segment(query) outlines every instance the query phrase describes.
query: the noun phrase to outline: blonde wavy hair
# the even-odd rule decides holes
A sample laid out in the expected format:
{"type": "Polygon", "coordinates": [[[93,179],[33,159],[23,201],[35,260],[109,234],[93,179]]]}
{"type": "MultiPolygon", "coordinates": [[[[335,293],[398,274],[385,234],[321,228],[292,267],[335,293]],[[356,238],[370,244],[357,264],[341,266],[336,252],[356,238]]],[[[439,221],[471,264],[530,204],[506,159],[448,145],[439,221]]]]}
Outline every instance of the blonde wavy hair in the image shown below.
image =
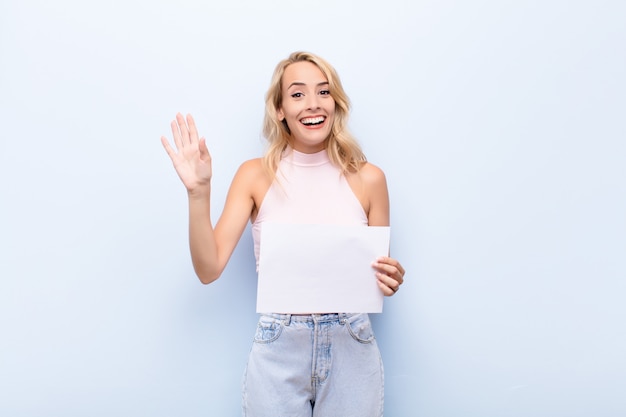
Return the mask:
{"type": "Polygon", "coordinates": [[[329,91],[335,102],[335,111],[334,122],[329,136],[326,140],[326,148],[331,162],[340,168],[343,174],[351,172],[357,172],[367,160],[358,143],[348,130],[347,126],[350,107],[350,101],[343,88],[337,72],[329,63],[320,57],[308,52],[293,52],[289,57],[279,62],[272,77],[270,85],[265,98],[265,114],[263,124],[263,134],[268,142],[268,147],[263,159],[263,164],[269,175],[274,178],[283,152],[288,146],[291,134],[286,121],[280,121],[277,114],[282,105],[283,90],[282,85],[282,78],[286,68],[290,65],[297,62],[310,62],[317,66],[327,79],[329,83],[329,91]]]}

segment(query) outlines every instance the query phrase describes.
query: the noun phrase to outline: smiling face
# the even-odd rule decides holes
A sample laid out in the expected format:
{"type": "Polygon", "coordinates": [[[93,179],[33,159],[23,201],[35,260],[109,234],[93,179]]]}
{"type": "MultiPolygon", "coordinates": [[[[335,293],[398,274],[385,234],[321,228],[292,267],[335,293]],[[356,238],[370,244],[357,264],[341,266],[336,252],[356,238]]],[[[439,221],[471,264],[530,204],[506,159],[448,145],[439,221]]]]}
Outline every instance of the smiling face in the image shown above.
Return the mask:
{"type": "Polygon", "coordinates": [[[302,61],[290,64],[285,70],[281,81],[282,89],[282,103],[276,114],[280,120],[286,122],[291,134],[291,145],[295,150],[305,153],[314,153],[324,149],[333,125],[335,112],[335,101],[330,93],[328,80],[317,66],[310,62],[302,61]]]}

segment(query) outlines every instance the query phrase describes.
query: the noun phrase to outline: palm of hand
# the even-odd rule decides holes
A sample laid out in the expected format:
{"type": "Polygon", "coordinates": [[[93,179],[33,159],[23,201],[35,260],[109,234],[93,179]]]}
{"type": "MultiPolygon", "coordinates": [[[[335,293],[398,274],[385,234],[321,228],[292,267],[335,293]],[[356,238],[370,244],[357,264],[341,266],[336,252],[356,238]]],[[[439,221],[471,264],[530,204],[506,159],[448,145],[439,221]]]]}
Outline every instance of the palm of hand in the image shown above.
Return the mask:
{"type": "Polygon", "coordinates": [[[176,171],[188,191],[192,191],[195,189],[209,184],[212,174],[211,158],[204,138],[198,138],[198,133],[192,116],[188,115],[186,120],[179,112],[171,125],[176,150],[173,149],[165,137],[161,137],[162,144],[172,161],[176,171]]]}

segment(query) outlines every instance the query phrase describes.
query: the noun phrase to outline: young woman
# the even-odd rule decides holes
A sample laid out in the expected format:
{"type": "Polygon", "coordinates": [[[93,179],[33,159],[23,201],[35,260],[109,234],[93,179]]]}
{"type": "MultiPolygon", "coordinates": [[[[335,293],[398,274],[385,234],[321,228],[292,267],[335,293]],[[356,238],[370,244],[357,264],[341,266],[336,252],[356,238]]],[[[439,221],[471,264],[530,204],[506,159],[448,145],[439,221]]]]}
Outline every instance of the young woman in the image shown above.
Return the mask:
{"type": "MultiPolygon", "coordinates": [[[[220,276],[244,230],[247,222],[251,221],[258,266],[261,225],[265,222],[368,225],[389,226],[389,199],[384,172],[367,161],[359,146],[347,129],[349,102],[335,70],[323,59],[310,53],[296,52],[277,65],[266,97],[264,132],[269,144],[265,157],[244,162],[234,177],[220,218],[214,227],[210,214],[211,158],[204,138],[199,137],[193,118],[179,114],[171,124],[176,151],[163,136],[162,142],[188,192],[190,250],[195,271],[202,283],[209,284],[220,276]]],[[[353,417],[383,416],[383,370],[379,352],[372,331],[368,315],[337,312],[304,315],[277,312],[261,315],[244,377],[243,398],[243,416],[256,417],[304,416],[353,417]]],[[[402,283],[405,271],[398,261],[389,257],[381,257],[372,264],[381,292],[387,296],[393,295],[402,283]]]]}

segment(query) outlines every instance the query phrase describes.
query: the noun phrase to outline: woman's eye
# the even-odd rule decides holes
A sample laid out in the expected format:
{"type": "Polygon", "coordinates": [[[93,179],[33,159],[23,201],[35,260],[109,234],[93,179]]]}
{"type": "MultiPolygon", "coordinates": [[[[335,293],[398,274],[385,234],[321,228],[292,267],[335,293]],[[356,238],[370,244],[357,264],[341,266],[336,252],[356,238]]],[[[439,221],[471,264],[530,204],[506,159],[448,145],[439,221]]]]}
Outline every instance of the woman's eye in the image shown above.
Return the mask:
{"type": "Polygon", "coordinates": [[[320,93],[322,95],[330,95],[330,91],[328,90],[321,90],[320,93]]]}
{"type": "Polygon", "coordinates": [[[299,92],[295,93],[290,95],[292,96],[290,97],[295,98],[299,98],[303,96],[303,94],[299,92]]]}

